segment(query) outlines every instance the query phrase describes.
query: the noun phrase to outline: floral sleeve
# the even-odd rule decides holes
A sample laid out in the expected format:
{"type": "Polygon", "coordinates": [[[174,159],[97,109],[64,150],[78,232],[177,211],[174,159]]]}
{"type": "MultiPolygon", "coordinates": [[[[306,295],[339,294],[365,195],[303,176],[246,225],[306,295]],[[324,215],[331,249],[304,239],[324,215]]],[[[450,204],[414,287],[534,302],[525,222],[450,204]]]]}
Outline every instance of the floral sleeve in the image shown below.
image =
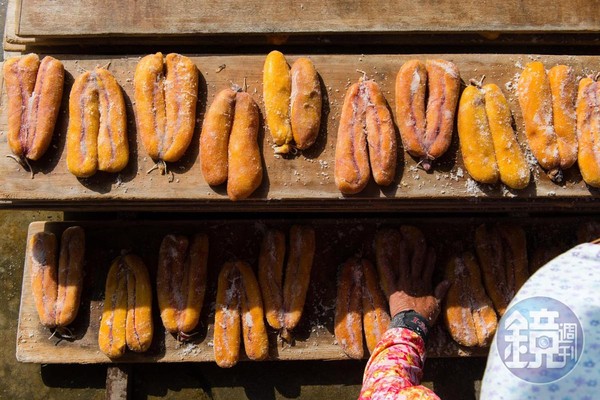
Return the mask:
{"type": "Polygon", "coordinates": [[[387,330],[374,350],[367,364],[363,379],[363,385],[359,399],[398,399],[402,400],[435,399],[440,399],[434,392],[420,384],[425,358],[425,345],[423,340],[417,333],[405,328],[392,328],[387,330]]]}

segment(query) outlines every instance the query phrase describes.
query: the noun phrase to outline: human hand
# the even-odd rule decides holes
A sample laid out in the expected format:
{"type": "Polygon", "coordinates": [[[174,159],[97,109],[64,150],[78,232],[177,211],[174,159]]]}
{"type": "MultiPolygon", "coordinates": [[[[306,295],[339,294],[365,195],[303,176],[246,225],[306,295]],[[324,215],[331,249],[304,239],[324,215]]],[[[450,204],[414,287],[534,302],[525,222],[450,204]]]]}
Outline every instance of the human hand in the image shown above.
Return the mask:
{"type": "Polygon", "coordinates": [[[407,243],[403,239],[400,243],[399,277],[395,285],[396,291],[389,297],[389,302],[391,317],[402,311],[414,310],[425,318],[432,327],[440,313],[440,305],[450,285],[449,281],[441,281],[433,291],[432,284],[432,277],[435,266],[435,253],[433,248],[427,246],[423,238],[416,243],[413,254],[409,254],[407,243]]]}

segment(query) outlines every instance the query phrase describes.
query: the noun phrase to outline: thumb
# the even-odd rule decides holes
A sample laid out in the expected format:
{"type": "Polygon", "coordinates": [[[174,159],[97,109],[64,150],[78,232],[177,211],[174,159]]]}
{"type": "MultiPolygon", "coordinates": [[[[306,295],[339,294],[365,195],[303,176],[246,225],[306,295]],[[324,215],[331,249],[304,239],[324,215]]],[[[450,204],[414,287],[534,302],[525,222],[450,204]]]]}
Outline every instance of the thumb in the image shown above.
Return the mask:
{"type": "Polygon", "coordinates": [[[437,285],[434,291],[434,295],[438,301],[442,302],[448,290],[451,285],[451,282],[447,280],[444,280],[437,285]]]}

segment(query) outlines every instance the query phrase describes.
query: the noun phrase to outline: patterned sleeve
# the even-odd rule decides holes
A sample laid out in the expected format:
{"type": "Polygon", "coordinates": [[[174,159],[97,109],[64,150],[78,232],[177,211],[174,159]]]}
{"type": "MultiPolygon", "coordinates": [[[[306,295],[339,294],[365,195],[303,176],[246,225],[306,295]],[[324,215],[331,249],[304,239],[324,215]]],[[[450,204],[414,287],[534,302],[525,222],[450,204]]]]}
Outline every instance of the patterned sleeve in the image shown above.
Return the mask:
{"type": "Polygon", "coordinates": [[[363,379],[363,384],[359,400],[397,399],[412,400],[440,400],[434,392],[420,384],[425,358],[425,347],[423,339],[417,333],[405,328],[392,328],[387,330],[374,350],[367,364],[363,379]]]}

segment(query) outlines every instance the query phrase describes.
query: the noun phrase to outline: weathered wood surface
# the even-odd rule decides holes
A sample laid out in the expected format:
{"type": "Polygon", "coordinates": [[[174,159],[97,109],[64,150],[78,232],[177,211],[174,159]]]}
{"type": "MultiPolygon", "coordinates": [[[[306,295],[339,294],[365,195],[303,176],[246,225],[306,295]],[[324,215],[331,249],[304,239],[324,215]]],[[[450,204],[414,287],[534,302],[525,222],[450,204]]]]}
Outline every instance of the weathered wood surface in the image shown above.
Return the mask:
{"type": "MultiPolygon", "coordinates": [[[[600,56],[549,56],[478,54],[394,55],[358,55],[310,55],[321,76],[325,97],[322,128],[316,144],[304,153],[287,159],[274,155],[270,135],[261,117],[261,133],[259,139],[263,155],[265,173],[262,185],[250,199],[234,203],[228,199],[224,186],[210,187],[202,177],[198,153],[199,135],[204,112],[217,92],[235,83],[242,85],[246,79],[248,90],[258,103],[264,116],[262,100],[262,70],[264,55],[191,56],[201,73],[196,133],[186,154],[180,162],[168,166],[173,176],[160,176],[157,172],[145,173],[155,164],[147,155],[136,133],[132,104],[133,94],[133,75],[139,56],[117,56],[113,57],[56,55],[64,62],[66,69],[66,87],[55,135],[48,152],[41,160],[32,164],[36,173],[35,180],[10,158],[0,156],[0,201],[4,207],[29,207],[107,209],[138,208],[172,210],[235,210],[240,211],[303,210],[322,211],[343,210],[407,210],[411,209],[478,210],[483,206],[498,209],[596,209],[600,202],[595,201],[599,191],[585,185],[576,166],[566,173],[566,182],[559,185],[550,181],[532,160],[533,179],[528,188],[520,191],[509,190],[501,185],[479,185],[470,179],[462,163],[456,134],[449,150],[430,174],[417,167],[417,161],[400,149],[397,177],[389,188],[378,187],[372,180],[361,194],[343,197],[334,184],[334,155],[340,112],[347,87],[361,76],[357,69],[363,70],[380,84],[391,109],[395,115],[394,86],[396,74],[403,62],[413,58],[446,58],[457,63],[464,81],[486,74],[486,83],[497,83],[508,97],[522,146],[526,149],[521,114],[515,92],[518,75],[528,60],[539,59],[549,67],[561,62],[573,66],[579,76],[598,71],[600,56]],[[128,116],[128,131],[131,154],[129,165],[119,174],[100,173],[89,179],[77,179],[67,171],[65,139],[68,122],[68,94],[74,78],[85,70],[107,63],[124,90],[128,116]]],[[[10,154],[6,139],[7,97],[3,86],[0,110],[0,155],[10,154]]],[[[299,55],[288,55],[291,64],[299,55]]]]}
{"type": "Polygon", "coordinates": [[[185,0],[176,2],[145,0],[130,2],[116,1],[20,0],[17,16],[17,34],[21,36],[69,36],[122,35],[190,35],[244,33],[283,33],[304,34],[308,33],[387,32],[478,32],[482,31],[501,32],[597,32],[600,28],[600,16],[597,12],[598,1],[576,0],[568,2],[558,2],[549,0],[529,1],[524,0],[488,1],[469,0],[457,2],[452,0],[430,1],[397,0],[385,1],[306,0],[302,1],[280,0],[267,2],[236,0],[206,1],[185,0]]]}
{"type": "Polygon", "coordinates": [[[106,377],[106,400],[127,400],[129,397],[130,387],[129,385],[131,369],[129,365],[125,364],[116,364],[108,367],[106,377]]]}
{"type": "Polygon", "coordinates": [[[17,4],[16,0],[8,0],[6,8],[6,13],[3,40],[3,52],[24,51],[27,45],[35,44],[35,40],[30,38],[21,38],[16,35],[16,14],[17,4]]]}

